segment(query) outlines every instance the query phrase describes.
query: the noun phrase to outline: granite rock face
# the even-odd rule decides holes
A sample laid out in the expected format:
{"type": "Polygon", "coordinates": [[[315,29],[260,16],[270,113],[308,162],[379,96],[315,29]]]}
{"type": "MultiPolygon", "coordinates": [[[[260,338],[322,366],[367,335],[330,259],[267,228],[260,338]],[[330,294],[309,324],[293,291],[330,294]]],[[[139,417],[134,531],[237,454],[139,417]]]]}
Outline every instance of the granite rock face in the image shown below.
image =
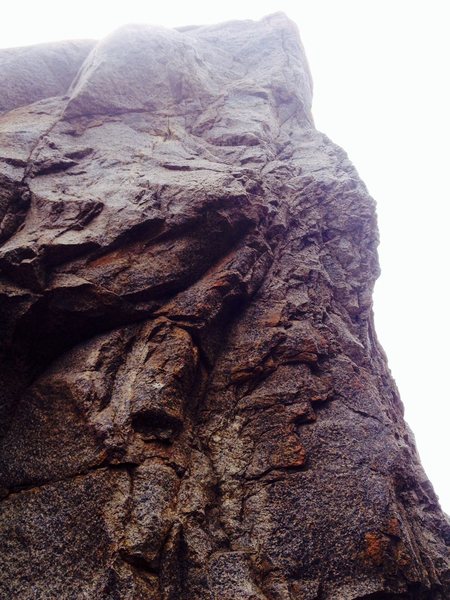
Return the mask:
{"type": "Polygon", "coordinates": [[[144,26],[125,26],[100,43],[80,42],[0,52],[0,148],[1,385],[0,493],[0,595],[1,599],[190,600],[349,600],[377,598],[445,599],[450,597],[449,526],[422,468],[382,351],[374,334],[371,294],[378,273],[375,205],[344,152],[314,128],[311,113],[311,80],[296,27],[278,13],[262,20],[169,30],[144,26]]]}

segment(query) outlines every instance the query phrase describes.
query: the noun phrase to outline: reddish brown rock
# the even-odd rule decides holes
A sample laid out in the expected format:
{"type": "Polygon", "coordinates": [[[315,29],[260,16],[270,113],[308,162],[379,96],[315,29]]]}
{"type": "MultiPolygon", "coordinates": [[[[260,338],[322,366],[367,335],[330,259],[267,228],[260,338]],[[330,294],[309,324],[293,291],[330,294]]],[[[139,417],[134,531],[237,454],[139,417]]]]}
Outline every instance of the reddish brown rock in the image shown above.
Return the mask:
{"type": "Polygon", "coordinates": [[[450,597],[449,526],[419,462],[412,435],[403,421],[403,409],[374,332],[371,295],[378,272],[375,205],[344,152],[314,128],[311,112],[311,80],[296,27],[279,13],[264,19],[174,30],[142,26],[124,27],[96,45],[82,42],[2,51],[0,73],[9,82],[0,92],[0,296],[2,386],[0,394],[0,598],[127,600],[342,600],[398,598],[442,600],[450,597]]]}

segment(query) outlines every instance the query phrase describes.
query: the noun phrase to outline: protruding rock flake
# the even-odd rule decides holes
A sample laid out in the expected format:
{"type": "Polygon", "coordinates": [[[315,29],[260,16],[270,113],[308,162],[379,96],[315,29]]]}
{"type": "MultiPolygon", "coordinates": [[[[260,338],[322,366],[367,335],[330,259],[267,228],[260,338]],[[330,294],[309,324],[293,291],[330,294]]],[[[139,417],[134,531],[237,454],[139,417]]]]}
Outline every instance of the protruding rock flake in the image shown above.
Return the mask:
{"type": "Polygon", "coordinates": [[[135,25],[123,27],[102,41],[67,42],[0,51],[0,318],[1,322],[0,459],[0,599],[5,600],[267,600],[450,599],[449,524],[422,469],[397,391],[373,327],[372,290],[379,271],[377,253],[378,237],[374,202],[344,152],[315,128],[311,114],[312,82],[296,26],[279,12],[264,19],[175,29],[135,25]]]}

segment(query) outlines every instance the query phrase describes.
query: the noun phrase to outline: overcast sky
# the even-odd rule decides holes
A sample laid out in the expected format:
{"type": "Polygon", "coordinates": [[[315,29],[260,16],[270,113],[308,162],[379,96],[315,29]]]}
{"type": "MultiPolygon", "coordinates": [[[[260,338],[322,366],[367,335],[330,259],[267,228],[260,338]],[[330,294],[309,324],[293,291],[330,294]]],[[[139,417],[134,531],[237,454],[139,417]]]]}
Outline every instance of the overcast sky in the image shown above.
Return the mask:
{"type": "Polygon", "coordinates": [[[450,131],[450,91],[449,80],[450,38],[448,31],[450,4],[447,0],[316,0],[257,1],[229,0],[223,2],[186,0],[177,2],[144,0],[106,1],[16,0],[3,6],[0,27],[0,48],[71,38],[100,38],[118,26],[130,22],[144,22],[168,26],[212,23],[229,19],[258,18],[281,9],[298,25],[312,71],[314,82],[313,112],[317,126],[346,150],[377,202],[381,243],[379,250],[382,274],[376,286],[375,313],[378,336],[386,351],[406,409],[406,418],[415,434],[422,461],[446,511],[450,513],[450,488],[448,462],[450,451],[449,431],[450,395],[447,375],[450,371],[450,321],[448,308],[449,200],[448,170],[450,131]]]}

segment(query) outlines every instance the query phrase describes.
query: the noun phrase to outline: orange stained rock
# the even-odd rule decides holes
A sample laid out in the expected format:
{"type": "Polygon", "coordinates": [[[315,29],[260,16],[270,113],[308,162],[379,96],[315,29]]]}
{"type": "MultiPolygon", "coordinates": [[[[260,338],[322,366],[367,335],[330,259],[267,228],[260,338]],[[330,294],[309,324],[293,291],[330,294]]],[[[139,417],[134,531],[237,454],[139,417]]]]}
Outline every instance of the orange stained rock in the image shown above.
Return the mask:
{"type": "Polygon", "coordinates": [[[384,560],[389,543],[389,539],[385,536],[376,532],[369,532],[365,534],[365,541],[364,558],[369,562],[376,566],[380,566],[384,560]]]}

